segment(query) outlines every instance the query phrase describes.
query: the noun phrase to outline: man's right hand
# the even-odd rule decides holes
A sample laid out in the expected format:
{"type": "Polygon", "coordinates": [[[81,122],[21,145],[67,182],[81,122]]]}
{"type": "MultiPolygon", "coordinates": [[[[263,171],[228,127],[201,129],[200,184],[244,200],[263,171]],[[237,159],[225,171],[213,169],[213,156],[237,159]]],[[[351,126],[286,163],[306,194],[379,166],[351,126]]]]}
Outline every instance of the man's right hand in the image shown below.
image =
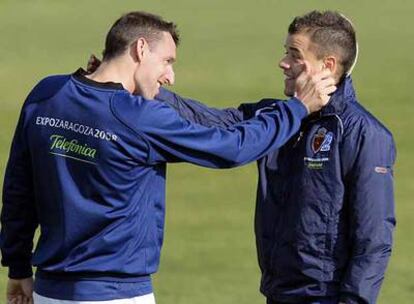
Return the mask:
{"type": "Polygon", "coordinates": [[[302,102],[307,108],[309,113],[312,113],[318,111],[329,102],[330,96],[328,96],[336,90],[335,81],[331,71],[327,69],[317,73],[311,73],[310,70],[309,64],[305,62],[304,65],[304,69],[298,77],[296,81],[295,93],[295,97],[302,101],[302,102]]]}

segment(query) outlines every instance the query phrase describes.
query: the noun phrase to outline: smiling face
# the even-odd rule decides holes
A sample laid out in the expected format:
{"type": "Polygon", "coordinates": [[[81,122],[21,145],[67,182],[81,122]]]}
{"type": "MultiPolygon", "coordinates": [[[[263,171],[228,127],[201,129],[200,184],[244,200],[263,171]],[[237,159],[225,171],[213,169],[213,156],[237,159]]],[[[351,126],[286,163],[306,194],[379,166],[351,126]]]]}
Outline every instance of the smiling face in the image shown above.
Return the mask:
{"type": "Polygon", "coordinates": [[[136,89],[135,93],[140,95],[147,99],[153,99],[159,92],[160,86],[165,85],[173,85],[175,80],[175,76],[173,68],[173,64],[176,59],[176,45],[171,35],[166,32],[161,32],[159,40],[152,42],[150,46],[145,39],[139,39],[136,46],[140,62],[134,74],[134,80],[136,89]]]}
{"type": "Polygon", "coordinates": [[[305,60],[309,63],[311,70],[311,74],[320,71],[325,67],[323,59],[318,59],[315,53],[316,46],[305,33],[298,33],[294,34],[289,34],[286,39],[285,46],[286,51],[284,56],[279,63],[279,67],[282,69],[285,76],[285,83],[284,94],[287,96],[294,96],[296,79],[302,71],[304,62],[305,60]]]}

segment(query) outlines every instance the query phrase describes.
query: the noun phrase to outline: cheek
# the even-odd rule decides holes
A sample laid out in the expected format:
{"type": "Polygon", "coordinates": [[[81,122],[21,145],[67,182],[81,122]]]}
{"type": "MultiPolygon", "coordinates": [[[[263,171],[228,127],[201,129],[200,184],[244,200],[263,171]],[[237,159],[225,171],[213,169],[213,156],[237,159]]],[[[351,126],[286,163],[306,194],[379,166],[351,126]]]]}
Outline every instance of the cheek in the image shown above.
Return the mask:
{"type": "Polygon", "coordinates": [[[297,77],[302,72],[304,68],[303,63],[302,61],[296,60],[291,65],[292,76],[297,77]]]}
{"type": "Polygon", "coordinates": [[[160,74],[162,74],[163,68],[163,64],[157,62],[153,64],[151,73],[153,76],[154,77],[159,77],[160,74]]]}
{"type": "Polygon", "coordinates": [[[143,78],[150,78],[153,73],[153,64],[150,63],[152,62],[144,62],[139,69],[140,76],[143,78]]]}

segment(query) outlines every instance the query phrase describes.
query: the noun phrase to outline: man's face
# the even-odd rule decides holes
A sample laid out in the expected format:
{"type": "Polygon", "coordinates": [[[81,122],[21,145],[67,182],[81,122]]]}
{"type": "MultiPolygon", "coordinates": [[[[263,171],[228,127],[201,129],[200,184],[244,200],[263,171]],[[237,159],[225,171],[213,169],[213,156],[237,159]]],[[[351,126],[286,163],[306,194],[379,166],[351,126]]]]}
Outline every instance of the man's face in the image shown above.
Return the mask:
{"type": "Polygon", "coordinates": [[[307,34],[303,33],[298,33],[294,34],[289,34],[286,39],[285,46],[286,51],[284,56],[279,63],[279,67],[282,69],[285,76],[285,83],[284,94],[287,96],[294,96],[296,79],[300,74],[304,68],[303,64],[305,60],[309,63],[311,70],[311,74],[322,70],[324,66],[323,59],[317,59],[314,51],[315,49],[315,44],[311,42],[307,34]]]}
{"type": "Polygon", "coordinates": [[[171,35],[163,31],[161,39],[152,43],[150,47],[148,44],[145,46],[143,55],[139,67],[136,71],[134,76],[136,87],[136,93],[147,99],[153,99],[159,92],[160,86],[165,85],[174,85],[175,76],[173,68],[173,64],[176,59],[176,45],[171,35]]]}

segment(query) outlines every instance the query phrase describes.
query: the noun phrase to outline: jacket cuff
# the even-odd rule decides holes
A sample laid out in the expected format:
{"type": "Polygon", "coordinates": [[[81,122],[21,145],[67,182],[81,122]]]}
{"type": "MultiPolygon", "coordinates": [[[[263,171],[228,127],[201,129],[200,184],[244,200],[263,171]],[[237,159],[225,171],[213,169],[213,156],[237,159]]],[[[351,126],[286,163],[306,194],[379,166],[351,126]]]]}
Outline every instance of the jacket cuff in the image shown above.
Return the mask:
{"type": "Polygon", "coordinates": [[[11,279],[22,279],[32,277],[33,273],[32,268],[30,262],[25,264],[22,263],[13,265],[9,265],[8,277],[11,279]]]}
{"type": "Polygon", "coordinates": [[[307,107],[303,104],[304,103],[295,97],[291,97],[287,102],[287,103],[291,109],[301,117],[302,120],[304,118],[309,115],[307,107]]]}
{"type": "Polygon", "coordinates": [[[347,293],[344,293],[340,295],[340,303],[351,304],[365,304],[368,303],[364,301],[360,298],[351,294],[347,293]]]}

